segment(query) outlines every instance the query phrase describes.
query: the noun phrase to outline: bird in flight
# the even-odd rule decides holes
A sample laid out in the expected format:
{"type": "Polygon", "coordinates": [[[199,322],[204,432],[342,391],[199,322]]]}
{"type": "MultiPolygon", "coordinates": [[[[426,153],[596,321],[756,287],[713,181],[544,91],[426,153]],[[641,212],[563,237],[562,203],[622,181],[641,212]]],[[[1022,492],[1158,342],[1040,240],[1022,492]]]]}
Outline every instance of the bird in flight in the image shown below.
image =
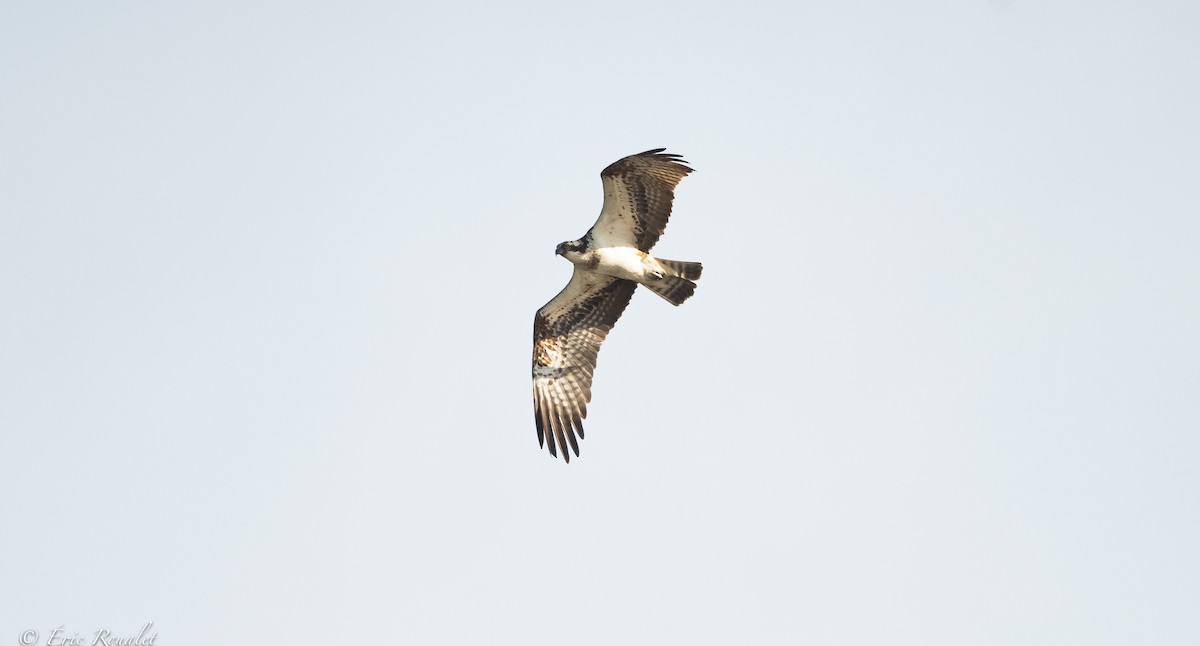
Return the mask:
{"type": "Polygon", "coordinates": [[[574,265],[572,277],[564,289],[536,312],[534,322],[532,372],[535,418],[539,444],[547,446],[552,457],[560,453],[569,464],[571,450],[579,457],[578,439],[584,438],[583,423],[591,397],[591,385],[599,347],[624,310],[639,283],[677,307],[693,294],[702,269],[701,263],[676,261],[652,257],[648,253],[664,231],[673,206],[674,190],[683,177],[694,171],[678,155],[666,153],[660,148],[622,158],[601,171],[605,199],[598,219],[581,239],[560,243],[555,251],[574,265]]]}

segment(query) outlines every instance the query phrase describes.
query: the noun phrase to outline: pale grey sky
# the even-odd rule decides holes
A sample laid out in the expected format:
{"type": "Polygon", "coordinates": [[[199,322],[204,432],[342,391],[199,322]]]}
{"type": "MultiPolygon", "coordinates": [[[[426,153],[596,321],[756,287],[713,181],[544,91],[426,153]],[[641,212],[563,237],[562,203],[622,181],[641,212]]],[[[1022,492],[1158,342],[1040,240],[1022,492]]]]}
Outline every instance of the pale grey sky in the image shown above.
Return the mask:
{"type": "Polygon", "coordinates": [[[8,2],[0,12],[0,534],[0,643],[15,643],[26,630],[133,633],[152,620],[163,645],[232,643],[998,645],[1194,644],[1200,641],[1200,474],[1200,181],[1200,9],[1192,2],[956,1],[894,3],[656,3],[8,2]],[[528,370],[533,312],[565,285],[571,267],[552,251],[589,228],[600,208],[599,170],[621,156],[662,145],[685,156],[698,171],[684,181],[658,255],[706,263],[696,296],[677,309],[640,290],[601,353],[582,457],[565,466],[536,445],[528,370]]]}

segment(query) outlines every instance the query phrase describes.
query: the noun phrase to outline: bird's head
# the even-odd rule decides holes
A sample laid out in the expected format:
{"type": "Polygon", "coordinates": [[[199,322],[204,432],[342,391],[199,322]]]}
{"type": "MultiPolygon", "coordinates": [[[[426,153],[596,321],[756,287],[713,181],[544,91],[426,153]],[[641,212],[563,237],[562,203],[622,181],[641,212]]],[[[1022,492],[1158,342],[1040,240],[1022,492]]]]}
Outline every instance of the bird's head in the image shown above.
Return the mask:
{"type": "Polygon", "coordinates": [[[556,254],[565,257],[569,259],[576,258],[586,249],[587,243],[582,240],[576,240],[559,243],[556,248],[556,254]]]}

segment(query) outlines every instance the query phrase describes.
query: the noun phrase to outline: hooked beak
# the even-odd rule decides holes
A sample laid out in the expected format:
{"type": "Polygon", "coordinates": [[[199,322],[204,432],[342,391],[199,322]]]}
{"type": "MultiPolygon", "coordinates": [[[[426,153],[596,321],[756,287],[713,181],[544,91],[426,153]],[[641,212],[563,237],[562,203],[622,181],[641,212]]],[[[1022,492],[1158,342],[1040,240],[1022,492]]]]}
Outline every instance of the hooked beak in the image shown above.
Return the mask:
{"type": "Polygon", "coordinates": [[[560,243],[556,248],[555,253],[556,255],[560,255],[560,257],[563,253],[563,244],[560,243]]]}

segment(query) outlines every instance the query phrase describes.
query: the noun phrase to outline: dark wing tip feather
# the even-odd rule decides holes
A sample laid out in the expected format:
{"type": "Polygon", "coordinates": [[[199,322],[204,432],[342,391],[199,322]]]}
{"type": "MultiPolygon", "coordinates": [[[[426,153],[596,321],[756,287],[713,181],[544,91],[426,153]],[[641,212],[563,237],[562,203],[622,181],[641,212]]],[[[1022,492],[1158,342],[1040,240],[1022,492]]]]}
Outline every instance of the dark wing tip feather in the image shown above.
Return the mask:
{"type": "Polygon", "coordinates": [[[625,157],[611,164],[601,172],[601,177],[610,177],[638,171],[654,164],[667,165],[675,169],[680,173],[680,178],[694,171],[679,154],[665,153],[666,148],[656,148],[625,157]]]}
{"type": "Polygon", "coordinates": [[[548,425],[545,430],[546,436],[546,445],[552,457],[557,457],[556,442],[554,435],[552,426],[548,425]]]}

